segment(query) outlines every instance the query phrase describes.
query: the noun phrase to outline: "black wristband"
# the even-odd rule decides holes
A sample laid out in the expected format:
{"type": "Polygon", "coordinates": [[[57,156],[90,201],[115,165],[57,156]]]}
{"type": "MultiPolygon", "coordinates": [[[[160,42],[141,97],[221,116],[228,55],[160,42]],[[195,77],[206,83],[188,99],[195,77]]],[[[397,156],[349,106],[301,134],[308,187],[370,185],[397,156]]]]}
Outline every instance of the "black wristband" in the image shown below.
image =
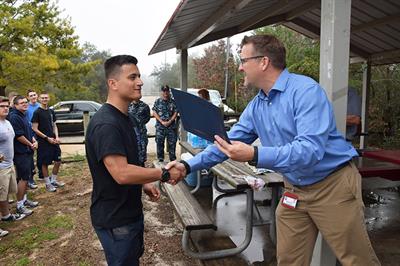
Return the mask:
{"type": "Polygon", "coordinates": [[[254,154],[253,159],[248,162],[249,164],[253,166],[257,166],[258,162],[258,148],[257,146],[253,146],[254,150],[254,154]]]}
{"type": "Polygon", "coordinates": [[[186,175],[190,174],[191,170],[189,165],[186,161],[182,160],[179,162],[182,163],[185,167],[186,171],[186,175]]]}

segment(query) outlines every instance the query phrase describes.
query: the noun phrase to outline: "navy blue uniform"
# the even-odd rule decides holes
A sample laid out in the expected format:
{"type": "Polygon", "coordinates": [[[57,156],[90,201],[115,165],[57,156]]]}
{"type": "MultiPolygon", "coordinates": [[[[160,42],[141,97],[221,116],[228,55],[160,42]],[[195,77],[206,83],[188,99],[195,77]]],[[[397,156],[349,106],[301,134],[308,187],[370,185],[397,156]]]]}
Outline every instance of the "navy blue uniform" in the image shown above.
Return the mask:
{"type": "MultiPolygon", "coordinates": [[[[164,147],[165,139],[167,139],[167,144],[170,162],[176,159],[176,153],[175,153],[177,138],[177,124],[176,119],[167,127],[166,127],[157,120],[156,125],[156,135],[157,153],[157,157],[159,161],[164,161],[164,147]]],[[[171,118],[177,110],[175,102],[171,99],[167,100],[162,100],[164,99],[160,98],[155,101],[153,108],[152,107],[153,111],[157,113],[161,119],[161,120],[166,121],[170,120],[171,118]]]]}

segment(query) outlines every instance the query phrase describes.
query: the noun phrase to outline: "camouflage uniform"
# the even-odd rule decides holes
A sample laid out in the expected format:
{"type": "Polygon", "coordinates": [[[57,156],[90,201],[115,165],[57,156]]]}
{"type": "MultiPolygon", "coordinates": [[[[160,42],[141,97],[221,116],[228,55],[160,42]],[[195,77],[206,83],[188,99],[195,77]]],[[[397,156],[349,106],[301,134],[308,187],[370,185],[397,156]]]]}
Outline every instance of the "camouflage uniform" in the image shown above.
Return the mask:
{"type": "MultiPolygon", "coordinates": [[[[175,148],[176,150],[177,134],[177,124],[176,119],[167,127],[163,126],[157,119],[156,124],[156,133],[157,153],[157,157],[159,161],[164,161],[164,146],[165,138],[167,139],[167,143],[170,162],[176,159],[175,148]]],[[[171,99],[167,100],[162,100],[164,99],[160,98],[155,101],[153,108],[153,111],[156,112],[163,121],[168,121],[174,114],[177,110],[175,102],[171,99]]]]}
{"type": "Polygon", "coordinates": [[[147,147],[148,141],[146,125],[150,119],[150,109],[148,105],[142,101],[137,102],[139,103],[131,103],[128,108],[129,117],[135,126],[134,125],[134,130],[136,134],[138,140],[139,154],[139,161],[142,166],[144,166],[144,163],[147,159],[147,147]]]}

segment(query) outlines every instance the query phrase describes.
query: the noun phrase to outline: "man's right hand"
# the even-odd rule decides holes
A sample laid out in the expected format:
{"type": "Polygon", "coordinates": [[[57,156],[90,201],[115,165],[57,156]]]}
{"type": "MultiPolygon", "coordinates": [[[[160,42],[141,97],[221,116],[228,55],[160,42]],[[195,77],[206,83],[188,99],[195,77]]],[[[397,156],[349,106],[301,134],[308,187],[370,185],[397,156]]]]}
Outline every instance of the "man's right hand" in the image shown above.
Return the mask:
{"type": "Polygon", "coordinates": [[[181,181],[186,175],[186,170],[185,166],[181,163],[177,161],[171,161],[173,162],[169,162],[165,167],[169,172],[171,176],[170,180],[167,182],[169,183],[173,185],[174,185],[181,181]]]}

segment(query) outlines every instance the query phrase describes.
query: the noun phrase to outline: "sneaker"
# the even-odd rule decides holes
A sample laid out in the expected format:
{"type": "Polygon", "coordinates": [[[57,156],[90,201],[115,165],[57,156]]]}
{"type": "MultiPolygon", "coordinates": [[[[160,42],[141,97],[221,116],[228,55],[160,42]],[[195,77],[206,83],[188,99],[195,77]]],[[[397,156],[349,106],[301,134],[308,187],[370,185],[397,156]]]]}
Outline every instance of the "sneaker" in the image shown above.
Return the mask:
{"type": "Polygon", "coordinates": [[[15,202],[15,200],[11,198],[9,200],[8,198],[8,203],[11,204],[15,202]]]}
{"type": "Polygon", "coordinates": [[[1,221],[5,221],[9,222],[14,221],[18,221],[23,219],[27,216],[24,214],[14,213],[16,214],[9,214],[11,215],[7,218],[2,217],[1,220],[1,221]]]}
{"type": "Polygon", "coordinates": [[[27,199],[24,203],[25,206],[29,208],[34,208],[38,206],[39,204],[40,203],[36,201],[32,201],[27,199]]]}
{"type": "Polygon", "coordinates": [[[20,206],[22,207],[17,207],[16,209],[17,213],[22,215],[23,213],[26,216],[28,216],[32,214],[33,212],[34,211],[30,210],[24,206],[20,206]]]}
{"type": "Polygon", "coordinates": [[[37,184],[28,182],[28,188],[33,189],[37,189],[38,188],[37,184]]]}
{"type": "Polygon", "coordinates": [[[56,192],[56,188],[51,184],[46,184],[46,190],[49,192],[56,192]]]}
{"type": "Polygon", "coordinates": [[[64,182],[58,181],[54,181],[50,183],[56,188],[62,187],[66,184],[64,182]]]}
{"type": "Polygon", "coordinates": [[[0,237],[4,237],[4,236],[8,235],[9,232],[5,230],[0,229],[0,237]]]}

